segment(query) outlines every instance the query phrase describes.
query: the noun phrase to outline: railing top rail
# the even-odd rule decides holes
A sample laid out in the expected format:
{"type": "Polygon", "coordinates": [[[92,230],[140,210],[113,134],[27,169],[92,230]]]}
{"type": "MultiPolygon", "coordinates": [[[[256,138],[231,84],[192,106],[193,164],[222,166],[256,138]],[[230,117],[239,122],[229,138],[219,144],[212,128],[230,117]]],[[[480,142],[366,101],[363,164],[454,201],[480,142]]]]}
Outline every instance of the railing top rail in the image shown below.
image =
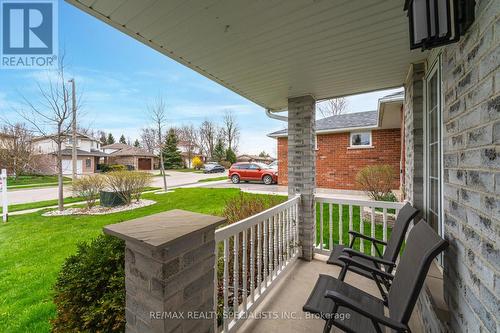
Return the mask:
{"type": "Polygon", "coordinates": [[[393,209],[401,209],[405,203],[400,202],[396,202],[380,201],[370,200],[343,198],[315,195],[315,201],[317,202],[338,204],[359,206],[368,207],[384,208],[393,209]]]}
{"type": "Polygon", "coordinates": [[[221,241],[230,237],[236,234],[273,216],[287,208],[291,207],[300,200],[300,196],[298,195],[293,198],[286,201],[278,205],[272,207],[266,210],[237,222],[216,230],[215,235],[215,241],[221,241]]]}

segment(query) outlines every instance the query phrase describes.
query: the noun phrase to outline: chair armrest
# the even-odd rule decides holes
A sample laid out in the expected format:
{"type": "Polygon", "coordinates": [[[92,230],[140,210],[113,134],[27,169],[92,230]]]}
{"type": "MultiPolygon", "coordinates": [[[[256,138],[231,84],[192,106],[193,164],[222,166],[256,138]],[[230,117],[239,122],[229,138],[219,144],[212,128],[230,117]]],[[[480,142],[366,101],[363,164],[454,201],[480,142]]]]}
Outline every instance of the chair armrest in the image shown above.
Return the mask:
{"type": "Polygon", "coordinates": [[[361,314],[366,317],[398,331],[408,331],[408,326],[383,315],[381,315],[367,311],[365,307],[360,303],[337,292],[328,289],[325,293],[325,297],[330,299],[339,305],[349,308],[361,314]]]}
{"type": "Polygon", "coordinates": [[[396,264],[392,262],[379,257],[371,256],[365,254],[349,248],[346,248],[342,251],[352,257],[355,256],[363,258],[374,262],[392,267],[396,267],[396,264]]]}
{"type": "Polygon", "coordinates": [[[365,235],[355,231],[349,230],[348,233],[352,235],[354,236],[352,237],[358,237],[363,238],[372,242],[377,243],[383,245],[387,245],[387,242],[368,236],[365,235]]]}
{"type": "Polygon", "coordinates": [[[355,261],[350,257],[349,257],[342,255],[337,258],[346,264],[346,266],[350,266],[350,265],[358,267],[374,274],[390,280],[394,280],[394,276],[386,272],[381,270],[374,267],[369,266],[363,263],[355,261]]]}

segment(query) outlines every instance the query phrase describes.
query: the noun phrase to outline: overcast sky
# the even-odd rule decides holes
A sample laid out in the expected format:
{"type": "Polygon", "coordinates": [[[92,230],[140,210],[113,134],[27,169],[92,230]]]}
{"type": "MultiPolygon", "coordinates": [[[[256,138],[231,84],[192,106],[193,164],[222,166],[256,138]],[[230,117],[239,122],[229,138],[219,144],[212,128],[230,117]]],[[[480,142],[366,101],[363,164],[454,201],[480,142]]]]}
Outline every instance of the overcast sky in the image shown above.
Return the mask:
{"type": "MultiPolygon", "coordinates": [[[[92,17],[61,1],[59,5],[59,45],[65,50],[69,74],[75,77],[78,89],[83,95],[83,116],[80,120],[87,127],[112,132],[116,139],[122,134],[134,141],[139,136],[140,128],[148,125],[147,105],[158,95],[162,95],[166,100],[169,125],[174,126],[191,123],[197,125],[207,118],[220,123],[224,110],[233,110],[241,127],[239,153],[247,153],[256,154],[264,150],[276,156],[276,143],[274,139],[268,138],[266,134],[283,128],[285,123],[267,118],[262,108],[118,31],[92,17]]],[[[48,72],[37,70],[10,70],[0,69],[0,115],[15,120],[17,116],[13,110],[23,107],[21,95],[36,102],[37,98],[37,82],[42,84],[48,80],[48,72]]],[[[396,90],[390,90],[348,97],[348,112],[375,110],[379,98],[396,90]]]]}

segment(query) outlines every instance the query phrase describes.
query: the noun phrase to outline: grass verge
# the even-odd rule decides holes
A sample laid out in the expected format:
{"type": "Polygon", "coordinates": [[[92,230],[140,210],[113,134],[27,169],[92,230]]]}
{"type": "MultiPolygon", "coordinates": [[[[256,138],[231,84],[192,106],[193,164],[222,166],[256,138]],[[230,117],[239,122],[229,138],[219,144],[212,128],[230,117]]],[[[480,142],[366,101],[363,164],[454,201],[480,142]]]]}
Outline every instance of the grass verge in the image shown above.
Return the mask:
{"type": "Polygon", "coordinates": [[[226,176],[222,176],[218,177],[216,177],[201,179],[197,181],[200,183],[209,182],[213,181],[228,180],[228,177],[226,176]]]}

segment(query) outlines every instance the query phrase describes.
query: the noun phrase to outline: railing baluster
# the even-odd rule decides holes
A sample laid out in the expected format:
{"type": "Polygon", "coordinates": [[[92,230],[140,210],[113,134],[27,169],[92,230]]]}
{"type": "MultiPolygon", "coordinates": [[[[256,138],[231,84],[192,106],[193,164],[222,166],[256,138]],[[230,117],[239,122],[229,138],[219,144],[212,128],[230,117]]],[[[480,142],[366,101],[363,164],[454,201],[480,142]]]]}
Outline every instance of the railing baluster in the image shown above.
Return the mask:
{"type": "Polygon", "coordinates": [[[274,224],[274,215],[269,221],[269,236],[268,234],[269,241],[268,248],[269,246],[268,252],[269,250],[269,258],[268,265],[269,263],[268,270],[268,275],[269,283],[272,279],[273,275],[273,269],[274,251],[273,253],[274,245],[274,241],[273,236],[274,236],[273,232],[274,224]]]}
{"type": "MultiPolygon", "coordinates": [[[[359,206],[360,211],[359,212],[360,228],[359,232],[362,234],[364,234],[364,227],[363,214],[364,208],[363,206],[359,206]]],[[[364,253],[364,240],[362,239],[359,240],[360,244],[360,251],[364,253]]]]}
{"type": "Polygon", "coordinates": [[[279,214],[278,225],[278,271],[281,271],[282,267],[282,256],[283,252],[282,249],[283,241],[282,237],[283,237],[282,229],[282,225],[284,221],[284,212],[282,212],[279,214]]]}
{"type": "MultiPolygon", "coordinates": [[[[371,209],[371,237],[375,238],[375,207],[372,206],[371,209]]],[[[375,248],[373,242],[371,244],[371,255],[374,256],[375,254],[375,248]]]]}
{"type": "Polygon", "coordinates": [[[246,314],[247,306],[247,230],[243,230],[242,233],[243,240],[242,245],[242,296],[243,310],[246,314]]]}
{"type": "Polygon", "coordinates": [[[238,314],[239,304],[238,289],[239,291],[239,259],[238,261],[239,253],[239,233],[234,234],[234,242],[233,247],[234,253],[234,257],[233,264],[234,262],[233,271],[233,310],[235,318],[238,314]]]}
{"type": "Polygon", "coordinates": [[[267,285],[267,275],[268,255],[268,237],[267,233],[268,227],[268,219],[265,219],[263,223],[263,265],[264,263],[263,272],[263,278],[262,282],[263,286],[261,292],[261,293],[266,289],[267,285]]]}
{"type": "MultiPolygon", "coordinates": [[[[387,240],[387,208],[383,208],[383,241],[386,242],[387,240]]],[[[385,251],[385,246],[383,246],[383,251],[385,251]]]]}
{"type": "Polygon", "coordinates": [[[250,282],[250,300],[253,305],[255,298],[255,241],[254,243],[255,235],[255,227],[251,225],[250,230],[250,282]]]}
{"type": "MultiPolygon", "coordinates": [[[[215,246],[214,253],[215,257],[214,268],[214,290],[213,301],[214,299],[213,310],[216,315],[217,314],[218,306],[218,287],[219,289],[218,280],[218,271],[219,253],[218,248],[219,242],[215,242],[215,246]]],[[[218,329],[217,320],[214,320],[214,333],[218,332],[218,329]]]]}
{"type": "Polygon", "coordinates": [[[329,203],[329,247],[328,247],[330,251],[333,249],[333,204],[331,203],[329,203]]]}
{"type": "Polygon", "coordinates": [[[286,265],[290,257],[289,250],[290,250],[289,243],[289,225],[290,219],[291,207],[288,207],[286,211],[284,228],[285,232],[285,240],[284,251],[286,252],[284,260],[285,260],[285,265],[286,265]]]}
{"type": "MultiPolygon", "coordinates": [[[[351,205],[349,205],[349,229],[350,231],[353,230],[353,206],[351,205]]],[[[349,245],[352,241],[352,236],[353,235],[349,234],[349,245]]]]}
{"type": "Polygon", "coordinates": [[[229,280],[229,239],[224,239],[224,248],[223,259],[224,263],[223,282],[223,303],[224,301],[223,310],[223,327],[224,333],[228,331],[229,306],[228,298],[229,280]]]}
{"type": "Polygon", "coordinates": [[[262,228],[262,223],[258,223],[257,228],[257,288],[259,296],[262,292],[261,288],[262,274],[261,275],[262,267],[262,242],[261,238],[262,228]]]}
{"type": "Polygon", "coordinates": [[[278,213],[275,217],[273,223],[273,258],[274,262],[273,271],[273,278],[277,275],[278,265],[278,233],[279,227],[278,229],[279,218],[280,214],[278,213]]]}
{"type": "Polygon", "coordinates": [[[320,219],[319,224],[320,222],[319,231],[319,246],[320,250],[323,250],[323,202],[321,202],[320,205],[320,219]]]}
{"type": "Polygon", "coordinates": [[[342,204],[340,204],[338,205],[339,213],[339,233],[338,231],[339,237],[339,244],[342,245],[343,245],[343,208],[342,204]]]}

